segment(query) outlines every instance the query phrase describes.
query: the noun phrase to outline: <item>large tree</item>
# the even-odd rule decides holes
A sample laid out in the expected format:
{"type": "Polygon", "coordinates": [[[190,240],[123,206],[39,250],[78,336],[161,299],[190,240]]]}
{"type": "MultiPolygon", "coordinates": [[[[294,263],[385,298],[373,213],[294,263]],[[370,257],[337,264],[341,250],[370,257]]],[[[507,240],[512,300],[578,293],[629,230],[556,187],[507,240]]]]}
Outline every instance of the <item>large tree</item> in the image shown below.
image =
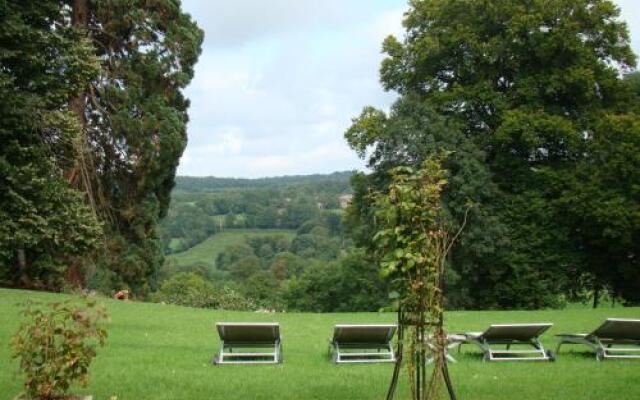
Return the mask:
{"type": "Polygon", "coordinates": [[[162,250],[157,236],[157,221],[166,214],[177,165],[186,144],[186,130],[188,101],[181,92],[192,79],[204,34],[186,13],[181,11],[179,0],[73,0],[73,26],[92,43],[94,55],[100,62],[100,75],[83,86],[83,92],[71,103],[82,129],[75,165],[66,171],[68,180],[86,193],[96,213],[105,224],[107,240],[102,265],[122,282],[139,290],[162,262],[162,250]]]}
{"type": "Polygon", "coordinates": [[[80,128],[67,104],[84,88],[84,83],[98,75],[98,61],[93,55],[90,43],[65,23],[70,17],[68,9],[61,8],[59,1],[16,1],[4,1],[0,7],[0,284],[52,289],[59,288],[64,281],[80,278],[68,274],[68,266],[89,257],[98,244],[101,233],[100,226],[80,193],[72,188],[63,178],[63,171],[71,165],[76,155],[73,144],[79,138],[80,128]]]}
{"type": "Polygon", "coordinates": [[[373,148],[370,162],[378,179],[400,158],[417,162],[436,149],[436,134],[444,138],[441,142],[465,160],[458,170],[459,188],[451,187],[444,195],[445,206],[459,219],[461,200],[467,197],[477,203],[485,218],[470,217],[468,232],[454,251],[453,261],[464,306],[538,307],[555,303],[560,293],[578,296],[577,281],[596,290],[605,285],[628,297],[619,277],[623,270],[626,284],[640,275],[635,266],[637,252],[633,243],[638,224],[632,222],[638,199],[631,182],[637,168],[634,161],[621,166],[624,152],[633,153],[638,147],[637,116],[629,102],[635,98],[621,74],[635,66],[626,25],[619,20],[619,9],[609,0],[439,0],[411,1],[404,23],[406,32],[403,42],[389,36],[382,45],[388,57],[381,64],[381,84],[401,96],[389,115],[367,108],[346,135],[351,145],[363,155],[373,148]],[[608,187],[607,181],[626,171],[628,176],[606,192],[597,189],[608,187]],[[483,244],[479,252],[472,249],[471,243],[483,244]],[[588,189],[598,193],[598,197],[588,194],[588,189]],[[415,104],[409,112],[405,104],[415,104]],[[408,118],[416,123],[402,123],[408,118]],[[617,205],[611,212],[611,201],[617,205]]]}
{"type": "Polygon", "coordinates": [[[128,285],[134,289],[141,290],[163,259],[156,231],[157,221],[166,214],[178,160],[185,146],[188,101],[181,92],[193,77],[193,67],[199,55],[203,34],[189,16],[181,11],[179,0],[45,0],[41,1],[5,1],[0,6],[0,79],[1,109],[0,196],[2,219],[0,226],[0,260],[10,268],[2,271],[2,279],[31,286],[37,281],[48,281],[47,286],[60,287],[59,278],[65,275],[76,283],[83,284],[84,266],[95,262],[115,286],[128,285]],[[101,251],[96,258],[90,257],[97,247],[101,251]]]}

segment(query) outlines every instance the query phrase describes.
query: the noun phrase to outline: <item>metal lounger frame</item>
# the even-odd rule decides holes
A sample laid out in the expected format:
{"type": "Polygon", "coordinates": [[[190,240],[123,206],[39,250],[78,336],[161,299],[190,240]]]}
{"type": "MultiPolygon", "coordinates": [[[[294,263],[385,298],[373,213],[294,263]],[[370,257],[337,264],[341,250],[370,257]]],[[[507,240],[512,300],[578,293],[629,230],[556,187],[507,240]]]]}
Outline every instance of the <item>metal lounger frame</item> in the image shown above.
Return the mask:
{"type": "Polygon", "coordinates": [[[484,353],[483,361],[554,361],[553,355],[546,351],[538,337],[553,324],[503,324],[501,325],[492,325],[490,329],[495,327],[532,326],[546,326],[539,334],[526,340],[518,339],[493,339],[484,337],[484,333],[478,336],[471,336],[467,334],[467,339],[457,348],[460,350],[461,345],[465,343],[471,343],[476,345],[482,349],[484,353]],[[511,345],[525,345],[533,347],[529,350],[523,349],[511,349],[511,345]],[[493,345],[505,345],[506,349],[494,349],[493,345]]]}
{"type": "Polygon", "coordinates": [[[385,344],[369,345],[364,345],[360,343],[355,344],[331,342],[330,349],[333,361],[336,363],[368,363],[391,362],[395,362],[396,360],[395,353],[391,341],[385,344]],[[347,349],[354,349],[363,350],[358,352],[348,352],[347,349]]]}
{"type": "Polygon", "coordinates": [[[220,350],[214,362],[216,364],[275,364],[283,362],[282,361],[281,341],[279,340],[274,343],[263,343],[229,342],[221,341],[220,350]],[[239,348],[271,348],[271,351],[261,352],[233,352],[233,348],[239,348]]]}
{"type": "Polygon", "coordinates": [[[634,320],[609,318],[599,327],[591,333],[586,335],[578,334],[561,334],[556,336],[560,338],[558,345],[555,352],[559,352],[561,345],[566,344],[581,344],[590,347],[594,352],[598,361],[609,359],[640,359],[640,339],[611,339],[598,336],[598,330],[608,323],[622,321],[631,321],[640,323],[640,320],[634,320]],[[625,346],[623,347],[613,347],[615,346],[625,346]]]}
{"type": "Polygon", "coordinates": [[[334,362],[339,364],[350,363],[368,363],[395,362],[396,358],[392,342],[392,338],[397,327],[396,325],[338,325],[334,326],[334,336],[336,328],[355,328],[382,327],[390,329],[387,335],[386,342],[381,343],[365,342],[352,343],[339,341],[334,339],[330,341],[329,352],[334,362]],[[360,351],[347,351],[351,349],[360,351]]]}

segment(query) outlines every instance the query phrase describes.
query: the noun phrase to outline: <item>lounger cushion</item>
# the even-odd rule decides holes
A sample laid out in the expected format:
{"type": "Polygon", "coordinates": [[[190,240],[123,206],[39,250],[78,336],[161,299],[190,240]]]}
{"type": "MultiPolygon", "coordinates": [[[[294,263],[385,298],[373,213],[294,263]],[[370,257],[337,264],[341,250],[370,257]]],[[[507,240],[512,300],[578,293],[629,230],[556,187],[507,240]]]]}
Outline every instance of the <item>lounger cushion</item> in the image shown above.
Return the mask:
{"type": "Polygon", "coordinates": [[[396,325],[336,325],[334,328],[334,332],[333,341],[337,343],[354,344],[387,344],[392,338],[396,329],[396,325]]]}
{"type": "Polygon", "coordinates": [[[640,320],[626,319],[619,319],[609,318],[602,325],[589,335],[602,339],[623,340],[640,340],[640,320]]]}
{"type": "Polygon", "coordinates": [[[275,323],[217,323],[217,327],[220,339],[226,342],[241,343],[274,343],[280,340],[280,335],[279,324],[275,323]]]}
{"type": "Polygon", "coordinates": [[[514,340],[527,341],[539,336],[551,327],[552,323],[541,323],[539,324],[499,324],[491,325],[489,329],[488,329],[480,335],[483,339],[490,340],[514,340]]]}

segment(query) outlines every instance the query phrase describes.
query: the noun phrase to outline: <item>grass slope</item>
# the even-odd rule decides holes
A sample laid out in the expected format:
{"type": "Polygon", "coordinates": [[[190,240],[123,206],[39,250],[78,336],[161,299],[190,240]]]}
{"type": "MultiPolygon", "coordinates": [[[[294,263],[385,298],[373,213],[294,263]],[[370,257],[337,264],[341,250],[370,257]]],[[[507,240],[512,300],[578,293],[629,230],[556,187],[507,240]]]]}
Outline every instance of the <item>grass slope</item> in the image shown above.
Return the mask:
{"type": "MultiPolygon", "coordinates": [[[[93,394],[98,399],[108,399],[111,395],[121,399],[324,399],[383,399],[393,365],[332,365],[327,358],[327,341],[334,323],[377,323],[394,321],[394,315],[371,313],[317,314],[268,314],[216,311],[146,303],[128,303],[105,300],[111,316],[107,346],[100,350],[91,370],[91,383],[87,389],[74,389],[75,393],[93,394]],[[218,343],[213,327],[214,321],[278,321],[282,326],[285,363],[281,365],[213,366],[209,363],[218,343]]],[[[488,363],[482,361],[479,353],[468,345],[451,368],[459,399],[495,399],[629,400],[640,398],[640,361],[615,361],[597,362],[592,354],[579,347],[564,350],[556,363],[488,363]]],[[[555,344],[553,333],[586,331],[600,323],[606,317],[640,317],[640,308],[595,309],[580,309],[553,311],[479,312],[450,312],[447,321],[450,330],[480,330],[490,323],[550,321],[556,324],[550,333],[545,335],[545,343],[549,348],[555,344]]],[[[16,376],[17,362],[10,361],[9,338],[19,325],[18,303],[30,299],[53,300],[63,296],[52,294],[0,289],[0,399],[11,399],[20,391],[21,379],[16,376]]],[[[403,376],[398,398],[407,398],[407,383],[403,376]]]]}
{"type": "Polygon", "coordinates": [[[174,262],[178,267],[199,264],[205,265],[214,268],[216,256],[228,246],[242,241],[247,237],[278,235],[283,235],[288,238],[292,239],[295,234],[295,230],[261,229],[231,229],[213,235],[204,241],[185,251],[167,256],[168,259],[174,262]]]}

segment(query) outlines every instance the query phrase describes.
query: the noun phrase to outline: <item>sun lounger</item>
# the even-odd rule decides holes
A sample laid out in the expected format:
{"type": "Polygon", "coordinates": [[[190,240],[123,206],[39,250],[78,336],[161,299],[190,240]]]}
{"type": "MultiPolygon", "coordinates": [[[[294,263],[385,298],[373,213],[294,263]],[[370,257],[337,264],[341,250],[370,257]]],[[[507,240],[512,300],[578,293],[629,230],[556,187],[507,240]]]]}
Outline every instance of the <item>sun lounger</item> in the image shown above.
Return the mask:
{"type": "MultiPolygon", "coordinates": [[[[457,334],[447,334],[445,342],[444,354],[448,361],[453,363],[457,362],[455,358],[450,354],[452,350],[458,347],[466,341],[466,336],[457,334]]],[[[437,344],[432,336],[430,336],[426,342],[427,347],[428,347],[432,354],[427,358],[427,363],[431,363],[435,360],[434,353],[437,349],[437,344]]]]}
{"type": "Polygon", "coordinates": [[[563,334],[557,335],[560,339],[557,349],[558,352],[562,344],[583,344],[588,346],[595,352],[597,360],[612,359],[640,359],[640,320],[636,319],[629,319],[609,318],[591,333],[587,334],[563,334]]]}
{"type": "Polygon", "coordinates": [[[483,332],[471,332],[460,334],[465,337],[464,343],[474,344],[480,347],[484,353],[484,360],[491,361],[554,361],[553,353],[546,351],[538,338],[553,325],[550,323],[531,323],[529,324],[499,324],[491,325],[488,329],[483,332]],[[505,345],[504,349],[495,347],[495,346],[505,345]]]}
{"type": "Polygon", "coordinates": [[[221,342],[219,353],[214,359],[214,364],[270,364],[282,362],[282,354],[280,328],[278,323],[217,323],[216,325],[221,342]]]}
{"type": "Polygon", "coordinates": [[[335,363],[359,363],[382,362],[395,362],[396,358],[393,350],[392,339],[398,326],[394,325],[381,325],[335,325],[333,337],[330,343],[330,353],[335,363]]]}

